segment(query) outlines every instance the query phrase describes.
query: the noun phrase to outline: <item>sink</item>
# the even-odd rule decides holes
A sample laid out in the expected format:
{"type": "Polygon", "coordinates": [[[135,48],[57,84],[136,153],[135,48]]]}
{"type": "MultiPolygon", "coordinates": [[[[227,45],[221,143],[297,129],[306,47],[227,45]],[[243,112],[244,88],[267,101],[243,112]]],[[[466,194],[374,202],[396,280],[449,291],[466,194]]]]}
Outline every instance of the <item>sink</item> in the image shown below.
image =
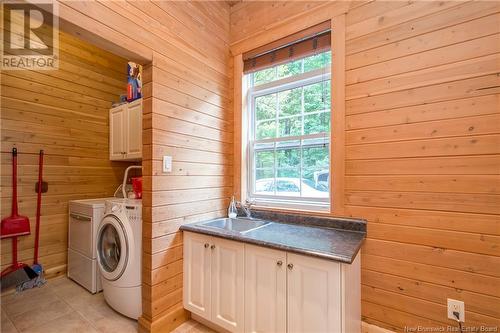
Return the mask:
{"type": "Polygon", "coordinates": [[[230,231],[241,233],[247,232],[252,230],[266,225],[270,223],[266,221],[258,220],[243,218],[222,218],[204,223],[201,225],[208,227],[223,229],[230,231]]]}

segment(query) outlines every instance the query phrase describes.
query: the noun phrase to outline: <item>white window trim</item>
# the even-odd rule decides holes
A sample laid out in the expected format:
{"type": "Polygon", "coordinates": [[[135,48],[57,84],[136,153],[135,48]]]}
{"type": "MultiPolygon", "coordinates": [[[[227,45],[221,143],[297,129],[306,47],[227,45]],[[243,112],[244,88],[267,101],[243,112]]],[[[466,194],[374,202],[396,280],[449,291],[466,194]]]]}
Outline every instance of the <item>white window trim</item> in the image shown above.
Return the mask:
{"type": "MultiPolygon", "coordinates": [[[[315,211],[330,211],[330,205],[332,194],[331,187],[327,198],[299,198],[288,196],[275,196],[257,195],[253,194],[254,181],[253,183],[254,174],[253,163],[254,163],[253,140],[255,129],[254,112],[253,103],[254,99],[261,96],[275,93],[317,83],[327,80],[331,80],[331,65],[325,67],[256,86],[251,85],[252,75],[247,75],[245,78],[248,88],[247,99],[248,121],[246,159],[246,181],[247,185],[246,198],[254,204],[258,206],[308,210],[315,211]]],[[[272,142],[289,141],[313,138],[325,138],[324,134],[311,134],[313,135],[294,136],[272,139],[268,139],[258,140],[262,143],[267,142],[272,142]]],[[[330,140],[332,135],[328,134],[328,141],[329,147],[332,143],[330,140]]],[[[331,164],[332,158],[330,155],[329,162],[331,164]]],[[[318,113],[320,111],[311,113],[311,114],[318,113]]]]}

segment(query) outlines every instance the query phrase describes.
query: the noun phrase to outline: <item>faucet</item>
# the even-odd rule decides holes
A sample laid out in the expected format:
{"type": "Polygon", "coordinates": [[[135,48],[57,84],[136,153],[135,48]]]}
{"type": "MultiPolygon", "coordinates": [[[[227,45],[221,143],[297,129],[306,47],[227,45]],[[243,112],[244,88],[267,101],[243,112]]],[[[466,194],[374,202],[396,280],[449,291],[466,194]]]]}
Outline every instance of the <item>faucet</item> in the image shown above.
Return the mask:
{"type": "Polygon", "coordinates": [[[237,201],[237,205],[242,208],[245,213],[246,217],[248,218],[252,218],[251,214],[251,210],[250,209],[253,203],[251,202],[247,199],[244,204],[239,201],[237,201]]]}

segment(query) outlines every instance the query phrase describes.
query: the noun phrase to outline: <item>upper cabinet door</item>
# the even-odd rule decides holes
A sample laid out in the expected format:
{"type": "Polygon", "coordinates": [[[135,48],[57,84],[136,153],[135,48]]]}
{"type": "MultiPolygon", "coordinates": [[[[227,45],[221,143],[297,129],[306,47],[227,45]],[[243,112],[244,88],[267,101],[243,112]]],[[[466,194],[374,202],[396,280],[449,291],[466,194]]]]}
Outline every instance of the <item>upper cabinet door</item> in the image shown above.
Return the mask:
{"type": "Polygon", "coordinates": [[[258,332],[263,333],[271,332],[280,333],[286,332],[286,277],[287,273],[286,262],[286,252],[245,244],[245,332],[252,333],[258,332]]]}
{"type": "Polygon", "coordinates": [[[243,332],[244,326],[244,244],[238,242],[230,241],[218,238],[214,238],[213,248],[211,248],[212,256],[212,322],[232,332],[243,332]]]}
{"type": "Polygon", "coordinates": [[[210,290],[211,286],[211,252],[210,247],[213,243],[211,237],[200,234],[184,232],[183,237],[184,250],[183,271],[183,279],[184,283],[183,290],[183,302],[186,309],[208,320],[211,320],[211,294],[210,290]]]}
{"type": "Polygon", "coordinates": [[[125,143],[124,132],[126,117],[127,105],[121,105],[110,110],[109,117],[109,142],[110,160],[123,160],[125,153],[125,143]]]}
{"type": "Polygon", "coordinates": [[[138,100],[128,104],[128,108],[126,122],[126,129],[125,144],[127,159],[141,159],[142,157],[142,99],[138,100]]]}
{"type": "Polygon", "coordinates": [[[288,333],[319,332],[341,332],[342,328],[341,323],[341,278],[340,263],[287,253],[288,301],[288,333]]]}

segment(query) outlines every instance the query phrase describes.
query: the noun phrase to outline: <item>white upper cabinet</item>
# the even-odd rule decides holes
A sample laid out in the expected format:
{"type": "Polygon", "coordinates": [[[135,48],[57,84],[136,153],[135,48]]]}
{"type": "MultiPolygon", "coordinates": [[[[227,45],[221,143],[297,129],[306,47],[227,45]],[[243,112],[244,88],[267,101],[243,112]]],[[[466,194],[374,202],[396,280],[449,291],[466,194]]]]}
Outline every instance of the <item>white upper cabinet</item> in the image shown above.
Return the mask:
{"type": "Polygon", "coordinates": [[[286,252],[245,244],[245,332],[251,333],[282,332],[286,332],[286,281],[287,277],[286,258],[286,252]]]}
{"type": "Polygon", "coordinates": [[[337,262],[329,261],[288,253],[287,257],[288,283],[288,333],[316,332],[342,332],[341,319],[341,302],[342,298],[341,287],[341,264],[337,262]]]}
{"type": "Polygon", "coordinates": [[[109,144],[110,148],[110,160],[140,160],[142,157],[142,98],[133,102],[115,107],[110,110],[110,123],[109,127],[110,133],[110,140],[109,144]]]}
{"type": "Polygon", "coordinates": [[[109,133],[110,143],[109,141],[110,156],[110,160],[123,160],[123,154],[125,151],[124,142],[124,133],[126,113],[126,105],[121,105],[110,110],[109,133]]]}

